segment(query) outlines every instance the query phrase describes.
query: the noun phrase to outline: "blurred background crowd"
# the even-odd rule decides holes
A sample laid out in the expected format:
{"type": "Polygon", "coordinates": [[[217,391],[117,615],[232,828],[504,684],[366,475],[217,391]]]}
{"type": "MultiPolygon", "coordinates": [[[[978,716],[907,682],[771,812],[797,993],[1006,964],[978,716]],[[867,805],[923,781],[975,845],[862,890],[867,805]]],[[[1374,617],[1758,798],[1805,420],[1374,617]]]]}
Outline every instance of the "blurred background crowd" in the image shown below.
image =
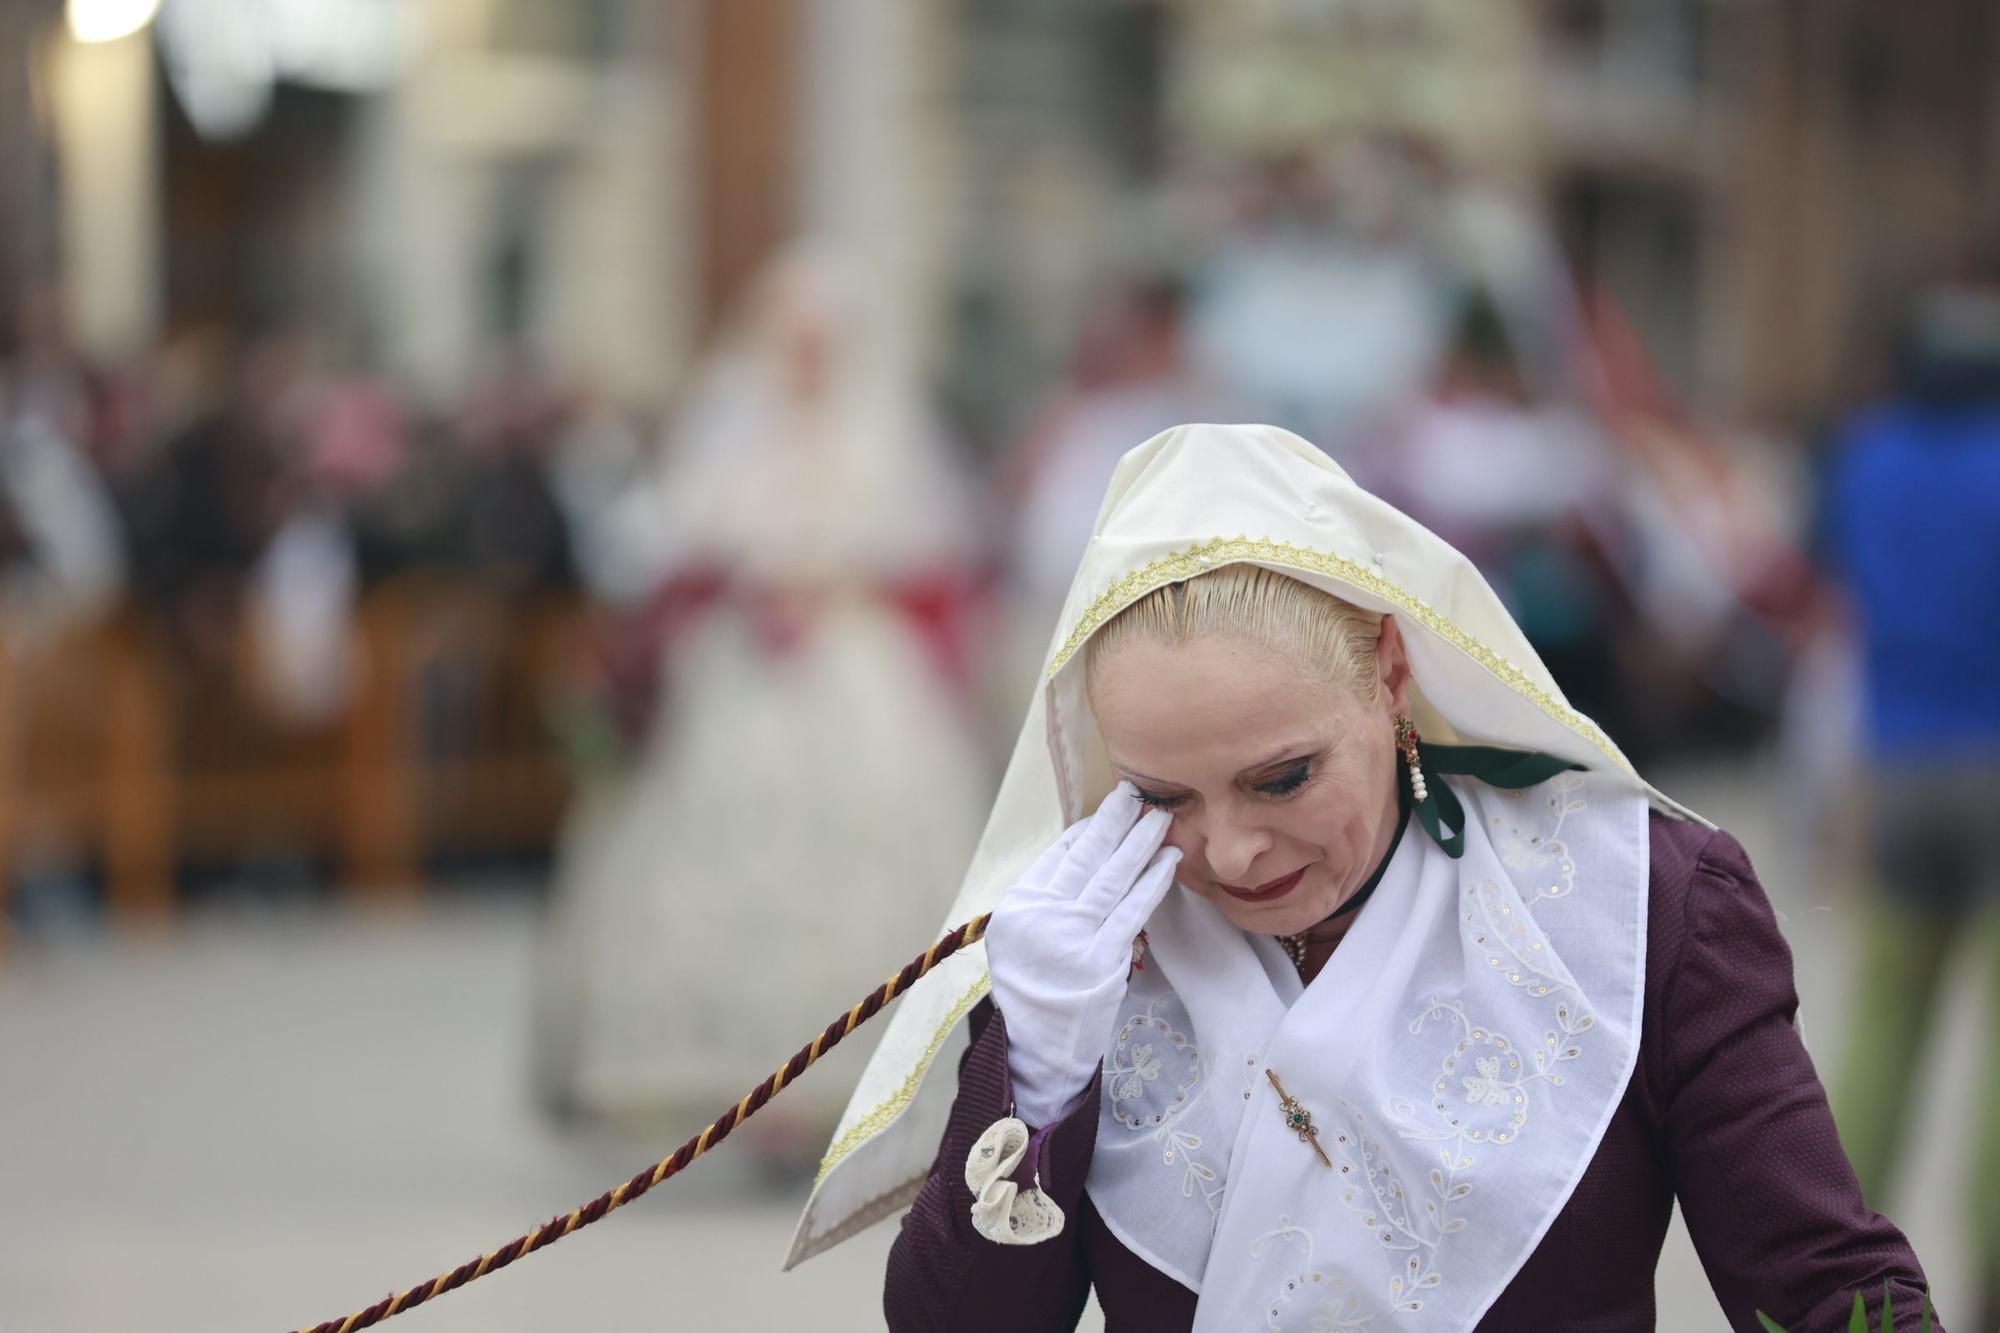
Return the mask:
{"type": "MultiPolygon", "coordinates": [[[[2000,1311],[2000,1128],[2000,1074],[1985,1062],[2000,981],[2000,862],[1984,835],[2000,780],[2000,20],[1983,0],[0,0],[0,1330],[94,1328],[149,1308],[194,1329],[229,1257],[258,1259],[263,1317],[317,1318],[466,1254],[596,1190],[590,1135],[617,1124],[667,1148],[928,939],[949,903],[1115,459],[1182,420],[1266,420],[1294,428],[1476,560],[1567,691],[1657,783],[1744,838],[1789,924],[1815,1052],[1872,1200],[1906,1221],[1945,1298],[2000,1311]],[[428,1213],[380,1159],[440,1160],[526,1183],[428,1213]],[[283,1090],[416,1079],[389,1117],[348,1092],[303,1113],[283,1090]],[[78,1166],[137,1123],[145,1164],[78,1190],[78,1166]],[[150,1274],[152,1296],[84,1279],[104,1243],[150,1274]],[[241,1164],[307,1155],[282,1190],[241,1164]]],[[[760,1119],[753,1170],[604,1253],[588,1327],[660,1327],[640,1272],[698,1268],[744,1327],[807,1306],[873,1327],[880,1245],[831,1276],[764,1284],[853,1063],[760,1119]]],[[[585,1280],[557,1262],[519,1285],[433,1327],[547,1327],[585,1280]]],[[[1666,1327],[1715,1326],[1686,1256],[1662,1283],[1666,1327]]]]}

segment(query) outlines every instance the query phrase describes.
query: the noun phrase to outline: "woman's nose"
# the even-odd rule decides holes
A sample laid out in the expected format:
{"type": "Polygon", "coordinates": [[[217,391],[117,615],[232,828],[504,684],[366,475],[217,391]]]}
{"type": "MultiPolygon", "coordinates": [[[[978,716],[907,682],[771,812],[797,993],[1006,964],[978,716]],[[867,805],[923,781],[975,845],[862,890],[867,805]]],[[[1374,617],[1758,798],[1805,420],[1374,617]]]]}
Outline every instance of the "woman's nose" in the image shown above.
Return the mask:
{"type": "Polygon", "coordinates": [[[1254,861],[1270,846],[1270,838],[1266,832],[1253,826],[1232,824],[1225,821],[1212,821],[1206,832],[1205,858],[1211,872],[1222,882],[1244,887],[1255,887],[1249,878],[1254,861]]]}

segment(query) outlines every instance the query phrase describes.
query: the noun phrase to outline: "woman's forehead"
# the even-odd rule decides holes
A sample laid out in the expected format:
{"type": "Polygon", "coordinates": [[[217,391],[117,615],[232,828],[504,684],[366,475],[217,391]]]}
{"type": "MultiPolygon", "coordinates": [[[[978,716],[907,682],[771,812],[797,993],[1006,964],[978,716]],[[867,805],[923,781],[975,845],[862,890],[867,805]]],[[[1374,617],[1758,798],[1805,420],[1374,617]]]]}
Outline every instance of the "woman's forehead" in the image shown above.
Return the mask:
{"type": "Polygon", "coordinates": [[[1238,770],[1334,741],[1356,721],[1360,701],[1353,690],[1329,682],[1291,654],[1238,641],[1225,644],[1196,640],[1178,645],[1133,643],[1106,659],[1092,681],[1091,700],[1101,732],[1114,763],[1162,778],[1175,778],[1172,767],[1238,770]]]}
{"type": "Polygon", "coordinates": [[[1175,642],[1139,635],[1118,643],[1094,662],[1088,683],[1092,704],[1099,709],[1144,710],[1197,699],[1225,704],[1251,696],[1289,695],[1322,696],[1329,686],[1323,673],[1296,652],[1226,629],[1175,642]]]}

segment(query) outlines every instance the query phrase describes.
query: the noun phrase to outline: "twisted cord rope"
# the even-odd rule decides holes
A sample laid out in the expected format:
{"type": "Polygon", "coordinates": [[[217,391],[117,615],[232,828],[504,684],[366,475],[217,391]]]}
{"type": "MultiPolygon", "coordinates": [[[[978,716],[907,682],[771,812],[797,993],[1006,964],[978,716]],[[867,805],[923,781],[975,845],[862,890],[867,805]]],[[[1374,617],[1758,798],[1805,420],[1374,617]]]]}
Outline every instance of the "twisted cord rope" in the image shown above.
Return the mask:
{"type": "Polygon", "coordinates": [[[749,1093],[671,1155],[595,1199],[478,1258],[343,1318],[326,1321],[292,1333],[348,1333],[369,1327],[509,1265],[516,1260],[597,1221],[675,1175],[723,1139],[824,1054],[946,958],[983,936],[990,916],[983,914],[954,929],[838,1018],[749,1093]]]}

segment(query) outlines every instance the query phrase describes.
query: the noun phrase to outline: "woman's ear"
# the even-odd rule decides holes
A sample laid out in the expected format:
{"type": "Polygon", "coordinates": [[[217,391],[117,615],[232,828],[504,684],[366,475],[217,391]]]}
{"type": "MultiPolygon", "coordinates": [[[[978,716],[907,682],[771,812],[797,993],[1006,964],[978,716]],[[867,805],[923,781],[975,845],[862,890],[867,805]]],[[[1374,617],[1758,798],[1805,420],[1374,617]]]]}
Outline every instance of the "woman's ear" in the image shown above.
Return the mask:
{"type": "Polygon", "coordinates": [[[1378,685],[1393,715],[1407,712],[1411,669],[1405,644],[1395,617],[1385,615],[1381,623],[1377,652],[1378,685]]]}

